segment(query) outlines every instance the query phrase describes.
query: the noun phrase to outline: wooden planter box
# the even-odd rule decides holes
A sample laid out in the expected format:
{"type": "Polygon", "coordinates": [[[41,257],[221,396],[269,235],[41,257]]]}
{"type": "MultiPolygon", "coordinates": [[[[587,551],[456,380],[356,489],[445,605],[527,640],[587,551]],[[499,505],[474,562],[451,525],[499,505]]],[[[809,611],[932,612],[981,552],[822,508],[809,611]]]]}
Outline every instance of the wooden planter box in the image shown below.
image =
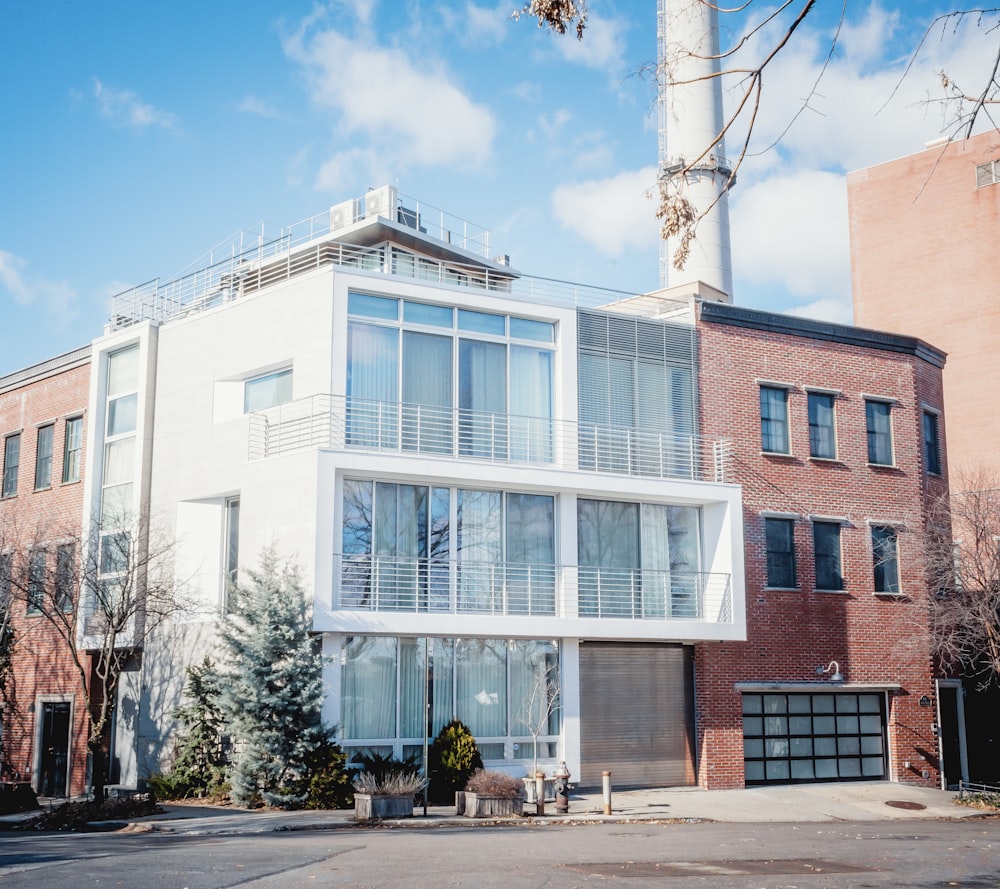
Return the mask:
{"type": "Polygon", "coordinates": [[[456,814],[468,817],[510,817],[523,815],[523,800],[519,798],[514,799],[486,796],[466,791],[457,791],[456,796],[456,814]]]}
{"type": "MultiPolygon", "coordinates": [[[[536,783],[536,778],[524,777],[524,802],[531,804],[537,804],[536,783]]],[[[555,777],[546,777],[544,780],[544,787],[545,801],[555,801],[555,777]]]]}
{"type": "Polygon", "coordinates": [[[397,795],[391,795],[355,793],[355,819],[361,821],[383,819],[412,817],[414,806],[414,798],[413,794],[397,795]]]}

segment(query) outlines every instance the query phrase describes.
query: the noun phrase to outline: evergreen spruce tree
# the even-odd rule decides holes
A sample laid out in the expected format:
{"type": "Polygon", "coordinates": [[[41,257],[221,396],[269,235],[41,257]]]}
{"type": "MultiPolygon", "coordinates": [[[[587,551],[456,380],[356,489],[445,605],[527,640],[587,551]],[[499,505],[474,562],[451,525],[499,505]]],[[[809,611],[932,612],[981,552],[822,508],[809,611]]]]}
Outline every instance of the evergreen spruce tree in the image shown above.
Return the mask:
{"type": "Polygon", "coordinates": [[[232,800],[242,805],[266,804],[290,809],[302,805],[307,798],[312,752],[327,740],[330,733],[321,723],[321,710],[323,697],[322,660],[319,637],[310,636],[311,613],[296,565],[289,563],[280,566],[272,548],[262,551],[259,570],[246,572],[250,582],[236,587],[234,612],[222,627],[222,638],[228,657],[229,674],[223,690],[223,702],[229,713],[237,749],[231,774],[232,800]]]}
{"type": "Polygon", "coordinates": [[[183,726],[183,734],[179,737],[175,762],[170,778],[175,792],[184,796],[211,796],[221,793],[227,778],[228,766],[228,747],[226,735],[225,715],[222,708],[222,678],[215,663],[208,656],[201,663],[188,668],[183,704],[175,709],[173,714],[183,726]]]}

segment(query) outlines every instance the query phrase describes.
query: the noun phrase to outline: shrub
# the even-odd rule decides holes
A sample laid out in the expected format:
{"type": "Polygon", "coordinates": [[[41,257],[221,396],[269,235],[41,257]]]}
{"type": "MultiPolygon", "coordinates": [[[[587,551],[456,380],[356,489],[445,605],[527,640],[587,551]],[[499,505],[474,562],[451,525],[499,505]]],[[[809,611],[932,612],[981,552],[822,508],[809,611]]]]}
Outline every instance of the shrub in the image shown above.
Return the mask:
{"type": "Polygon", "coordinates": [[[337,744],[329,740],[325,740],[315,748],[308,760],[309,774],[305,807],[309,809],[336,809],[349,808],[354,804],[350,776],[346,768],[346,754],[337,744]]]}
{"type": "Polygon", "coordinates": [[[150,815],[159,812],[152,794],[140,794],[129,797],[109,799],[102,802],[97,800],[70,802],[59,805],[34,817],[11,824],[11,829],[20,830],[57,831],[61,830],[76,831],[99,830],[94,822],[122,821],[132,818],[150,815]]]}
{"type": "Polygon", "coordinates": [[[224,680],[213,661],[206,656],[202,663],[188,667],[183,704],[172,712],[184,728],[177,741],[175,762],[169,776],[157,776],[154,792],[158,799],[197,797],[220,797],[228,793],[229,743],[221,701],[221,691],[224,680]]]}
{"type": "Polygon", "coordinates": [[[369,794],[414,795],[422,791],[426,782],[424,778],[417,773],[411,772],[398,771],[388,773],[380,779],[370,772],[362,772],[355,777],[352,783],[356,792],[369,794]]]}
{"type": "Polygon", "coordinates": [[[479,795],[507,799],[517,799],[522,796],[523,788],[523,781],[505,773],[492,770],[479,769],[472,773],[466,784],[465,790],[479,795]]]}
{"type": "Polygon", "coordinates": [[[442,728],[429,750],[429,795],[432,802],[439,805],[447,805],[453,801],[455,792],[463,789],[472,773],[484,765],[474,738],[468,728],[460,720],[454,720],[442,728]]]}

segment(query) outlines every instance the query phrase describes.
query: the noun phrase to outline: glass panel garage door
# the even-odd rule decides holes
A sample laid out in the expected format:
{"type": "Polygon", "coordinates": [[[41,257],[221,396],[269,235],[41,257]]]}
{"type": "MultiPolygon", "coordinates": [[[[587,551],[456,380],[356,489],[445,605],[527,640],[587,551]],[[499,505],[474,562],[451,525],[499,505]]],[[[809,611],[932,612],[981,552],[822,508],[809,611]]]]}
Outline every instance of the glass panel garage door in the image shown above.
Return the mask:
{"type": "Polygon", "coordinates": [[[886,777],[885,712],[884,695],[877,693],[838,693],[747,693],[743,695],[743,722],[745,779],[747,784],[863,780],[878,780],[886,777]]]}

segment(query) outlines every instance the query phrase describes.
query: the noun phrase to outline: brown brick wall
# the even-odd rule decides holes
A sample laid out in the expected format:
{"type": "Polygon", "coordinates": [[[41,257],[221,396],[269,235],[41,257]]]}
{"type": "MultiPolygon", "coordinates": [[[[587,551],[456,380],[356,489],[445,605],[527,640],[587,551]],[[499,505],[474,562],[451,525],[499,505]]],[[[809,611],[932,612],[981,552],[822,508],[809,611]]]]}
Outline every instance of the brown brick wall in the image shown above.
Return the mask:
{"type": "Polygon", "coordinates": [[[934,695],[927,625],[927,601],[921,553],[927,503],[946,489],[946,478],[926,477],[922,465],[921,404],[942,408],[940,370],[912,355],[714,323],[699,323],[702,431],[707,436],[734,439],[736,481],[743,486],[748,642],[696,645],[696,698],[700,749],[699,784],[714,789],[743,784],[741,697],[734,682],[817,682],[816,667],[837,660],[848,684],[899,685],[903,691],[890,695],[889,720],[890,774],[902,781],[935,785],[938,779],[933,707],[919,707],[919,698],[934,695]],[[798,590],[767,590],[763,512],[795,513],[795,543],[798,590]],[[843,592],[816,592],[811,516],[841,517],[843,592]],[[761,453],[759,381],[787,383],[791,456],[774,456],[761,453]],[[810,460],[806,387],[839,390],[835,403],[837,460],[810,460]],[[875,596],[869,522],[897,524],[901,597],[875,596]],[[864,395],[891,398],[895,467],[868,466],[864,395]],[[904,760],[916,766],[906,771],[904,760]]]}
{"type": "MultiPolygon", "coordinates": [[[[17,495],[0,500],[0,547],[21,561],[33,543],[40,542],[53,547],[60,541],[80,541],[83,500],[83,473],[86,461],[85,410],[88,401],[89,363],[76,367],[54,369],[11,388],[10,378],[0,378],[0,442],[14,431],[22,433],[17,495]],[[62,483],[66,418],[84,416],[84,439],[79,482],[62,483]],[[39,426],[54,423],[51,483],[46,489],[34,491],[36,447],[39,426]]],[[[35,781],[35,746],[41,712],[40,695],[66,696],[72,700],[73,723],[69,770],[71,795],[84,793],[87,782],[86,717],[80,678],[65,645],[48,621],[37,615],[26,614],[22,601],[12,603],[12,616],[16,637],[13,690],[3,712],[4,745],[10,777],[35,781]]],[[[55,551],[48,550],[48,575],[54,574],[55,551]]]]}

